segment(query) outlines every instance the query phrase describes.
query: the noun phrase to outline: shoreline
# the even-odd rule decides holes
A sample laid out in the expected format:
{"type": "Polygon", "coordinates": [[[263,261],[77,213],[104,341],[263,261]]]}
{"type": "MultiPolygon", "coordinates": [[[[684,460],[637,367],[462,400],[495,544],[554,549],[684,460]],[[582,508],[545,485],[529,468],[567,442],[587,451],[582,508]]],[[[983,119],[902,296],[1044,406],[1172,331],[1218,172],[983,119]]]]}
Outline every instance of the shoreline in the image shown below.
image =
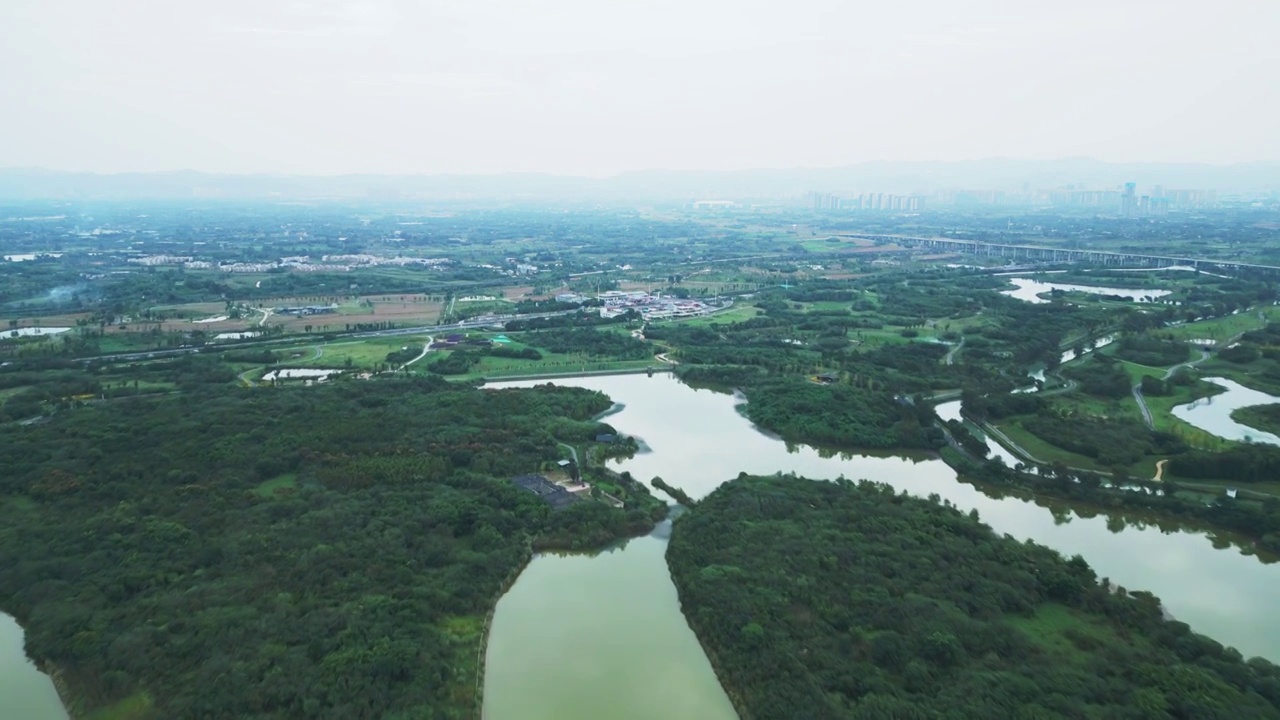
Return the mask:
{"type": "Polygon", "coordinates": [[[80,703],[78,703],[65,677],[62,668],[50,660],[36,663],[37,668],[49,677],[64,711],[70,720],[80,720],[83,714],[80,710],[80,703]]]}
{"type": "MultiPolygon", "coordinates": [[[[746,710],[742,697],[736,690],[729,686],[723,667],[716,655],[703,639],[690,615],[684,611],[684,600],[681,594],[680,584],[676,580],[664,550],[663,557],[668,574],[677,594],[677,603],[680,614],[689,628],[707,660],[718,682],[739,720],[752,720],[752,716],[746,710]]],[[[668,540],[668,551],[670,545],[668,540]]]]}
{"type": "Polygon", "coordinates": [[[528,539],[522,562],[514,568],[501,586],[495,597],[493,604],[486,615],[477,649],[476,677],[474,697],[474,704],[471,716],[473,720],[481,720],[483,716],[483,697],[485,681],[485,672],[487,661],[487,650],[492,622],[495,615],[498,604],[515,583],[523,572],[531,563],[535,555],[532,546],[532,540],[528,539]]]}

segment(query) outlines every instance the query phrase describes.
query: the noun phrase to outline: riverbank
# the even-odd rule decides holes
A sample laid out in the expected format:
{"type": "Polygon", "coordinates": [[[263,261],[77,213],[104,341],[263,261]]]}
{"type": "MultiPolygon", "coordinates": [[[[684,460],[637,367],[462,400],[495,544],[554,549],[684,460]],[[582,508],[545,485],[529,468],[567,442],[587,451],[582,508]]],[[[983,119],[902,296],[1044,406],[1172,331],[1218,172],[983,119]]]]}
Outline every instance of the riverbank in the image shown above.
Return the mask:
{"type": "MultiPolygon", "coordinates": [[[[699,499],[742,471],[750,474],[795,473],[795,478],[878,478],[920,498],[936,494],[964,511],[975,510],[998,531],[1053,547],[1068,557],[1081,554],[1104,576],[1125,587],[1146,589],[1168,600],[1169,611],[1195,629],[1252,656],[1280,657],[1274,640],[1276,621],[1267,599],[1277,565],[1264,565],[1256,554],[1242,553],[1220,533],[1205,533],[1188,523],[1166,522],[1137,512],[1108,507],[1055,501],[1046,495],[962,479],[934,454],[832,453],[771,438],[737,412],[741,397],[696,389],[672,377],[627,376],[583,378],[571,384],[603,392],[625,407],[610,420],[620,433],[644,438],[651,451],[609,465],[639,478],[659,477],[699,499]]],[[[550,556],[536,560],[495,613],[486,681],[486,720],[554,720],[572,717],[613,717],[606,709],[626,702],[630,719],[645,720],[667,717],[727,718],[732,716],[677,711],[682,708],[722,707],[724,713],[741,712],[741,697],[730,697],[722,679],[726,657],[710,657],[692,630],[698,619],[684,613],[661,554],[666,549],[660,532],[595,556],[550,556]]]]}
{"type": "Polygon", "coordinates": [[[14,616],[0,613],[0,716],[25,720],[66,720],[71,716],[66,708],[72,696],[62,682],[57,668],[29,656],[26,650],[26,631],[14,616]]]}
{"type": "Polygon", "coordinates": [[[698,627],[692,615],[684,611],[685,603],[685,598],[681,596],[680,586],[676,584],[676,591],[681,607],[682,614],[693,633],[696,641],[709,663],[718,682],[739,720],[754,720],[746,705],[745,699],[741,693],[727,683],[728,672],[726,667],[713,648],[709,646],[706,639],[708,635],[703,629],[698,627]]]}
{"type": "Polygon", "coordinates": [[[487,613],[482,627],[480,639],[477,649],[477,659],[475,667],[476,677],[474,695],[474,707],[472,713],[472,720],[481,720],[483,716],[483,701],[485,670],[487,659],[487,651],[491,627],[498,603],[501,599],[511,588],[533,559],[534,555],[531,543],[526,546],[526,552],[521,563],[513,569],[495,594],[491,605],[487,613]]]}
{"type": "Polygon", "coordinates": [[[69,685],[65,679],[62,669],[53,662],[37,663],[37,667],[49,677],[52,683],[63,708],[70,720],[81,720],[85,713],[80,709],[81,704],[77,697],[73,694],[69,685]]]}

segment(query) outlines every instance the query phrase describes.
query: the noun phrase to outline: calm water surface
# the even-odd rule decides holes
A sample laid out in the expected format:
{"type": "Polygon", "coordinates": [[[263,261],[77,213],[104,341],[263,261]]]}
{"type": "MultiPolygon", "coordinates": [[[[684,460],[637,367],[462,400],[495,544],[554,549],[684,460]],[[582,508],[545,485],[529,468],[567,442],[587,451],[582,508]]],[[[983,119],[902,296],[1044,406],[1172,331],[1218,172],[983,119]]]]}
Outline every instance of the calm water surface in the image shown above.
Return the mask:
{"type": "Polygon", "coordinates": [[[24,633],[14,619],[7,615],[0,614],[0,718],[16,720],[67,720],[68,716],[61,704],[50,678],[38,670],[26,657],[23,644],[24,633]]]}
{"type": "Polygon", "coordinates": [[[1128,289],[1045,282],[1023,277],[1010,277],[1009,282],[1015,285],[1015,290],[1002,291],[1002,294],[1028,302],[1038,304],[1050,302],[1038,296],[1055,289],[1070,292],[1080,292],[1094,294],[1119,296],[1140,302],[1148,302],[1172,293],[1168,290],[1144,288],[1140,289],[1128,289]]]}
{"type": "Polygon", "coordinates": [[[1199,428],[1226,439],[1280,445],[1280,438],[1275,435],[1240,423],[1231,418],[1232,411],[1248,406],[1280,403],[1280,398],[1248,388],[1228,379],[1213,377],[1204,380],[1225,388],[1227,392],[1194,401],[1188,404],[1174,407],[1171,412],[1177,417],[1199,428]]]}
{"type": "Polygon", "coordinates": [[[34,337],[55,335],[65,333],[73,329],[69,327],[24,327],[11,329],[8,328],[0,329],[0,337],[34,337]]]}
{"type": "MultiPolygon", "coordinates": [[[[738,412],[735,397],[689,387],[670,376],[625,375],[561,380],[555,382],[600,390],[625,407],[606,419],[621,432],[642,438],[651,451],[614,465],[645,481],[657,475],[698,498],[743,471],[755,474],[790,472],[813,478],[864,478],[885,482],[918,495],[937,494],[965,510],[973,508],[997,531],[1085,557],[1098,573],[1127,588],[1148,590],[1161,597],[1172,616],[1246,654],[1280,660],[1280,564],[1269,564],[1201,531],[1168,530],[1077,514],[1062,506],[1046,507],[1014,498],[994,499],[959,481],[949,467],[933,457],[830,455],[806,446],[789,445],[758,430],[738,412]]],[[[596,556],[538,555],[497,607],[488,651],[484,715],[489,720],[560,718],[729,718],[733,713],[681,614],[663,557],[665,542],[661,532],[596,556]]],[[[499,386],[529,386],[532,381],[499,386]]]]}

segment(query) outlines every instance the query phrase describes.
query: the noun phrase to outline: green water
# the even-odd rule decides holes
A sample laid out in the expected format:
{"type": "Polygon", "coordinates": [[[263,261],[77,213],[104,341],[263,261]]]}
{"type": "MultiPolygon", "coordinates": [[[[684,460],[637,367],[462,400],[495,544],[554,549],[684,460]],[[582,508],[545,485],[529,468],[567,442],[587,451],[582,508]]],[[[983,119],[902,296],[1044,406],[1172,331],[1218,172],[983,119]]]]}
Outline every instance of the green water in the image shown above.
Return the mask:
{"type": "Polygon", "coordinates": [[[26,657],[23,645],[23,631],[12,617],[0,613],[0,720],[67,720],[68,716],[61,704],[50,678],[39,671],[26,657]]]}
{"type": "Polygon", "coordinates": [[[729,719],[736,717],[696,639],[679,612],[677,599],[664,560],[666,523],[654,535],[629,541],[625,546],[597,555],[542,555],[534,561],[499,604],[491,632],[485,690],[484,717],[538,720],[682,718],[729,719]]]}
{"type": "MultiPolygon", "coordinates": [[[[922,496],[936,494],[965,510],[975,509],[994,530],[1085,557],[1099,574],[1131,590],[1148,590],[1161,597],[1170,615],[1247,655],[1280,659],[1280,564],[1267,564],[1221,537],[1169,523],[1135,523],[1076,511],[1065,505],[987,496],[973,486],[959,482],[951,468],[935,458],[833,454],[785,443],[758,430],[738,411],[739,398],[688,387],[671,376],[626,375],[558,380],[554,382],[601,390],[625,407],[606,419],[621,432],[642,438],[650,451],[613,465],[645,481],[657,474],[697,498],[743,471],[755,474],[790,472],[813,478],[873,479],[922,496]]],[[[734,714],[683,617],[664,560],[665,541],[661,532],[599,556],[538,556],[497,606],[487,657],[484,716],[488,720],[611,718],[667,720],[731,718],[734,714]]]]}

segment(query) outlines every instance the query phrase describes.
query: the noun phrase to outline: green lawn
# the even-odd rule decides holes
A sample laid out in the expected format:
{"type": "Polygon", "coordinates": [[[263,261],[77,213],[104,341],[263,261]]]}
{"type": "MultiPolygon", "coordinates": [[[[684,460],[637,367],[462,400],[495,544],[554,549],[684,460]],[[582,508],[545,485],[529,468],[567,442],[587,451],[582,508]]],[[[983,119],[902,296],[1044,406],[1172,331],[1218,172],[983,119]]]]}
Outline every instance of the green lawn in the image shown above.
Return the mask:
{"type": "Polygon", "coordinates": [[[292,473],[288,473],[265,481],[258,485],[253,492],[260,497],[267,498],[272,498],[276,497],[276,491],[280,489],[293,489],[297,487],[296,474],[292,473]]]}
{"type": "Polygon", "coordinates": [[[1201,321],[1161,330],[1160,332],[1169,334],[1176,338],[1187,340],[1198,339],[1226,340],[1244,332],[1259,329],[1266,323],[1257,316],[1260,311],[1266,317],[1273,320],[1280,317],[1280,308],[1268,306],[1263,308],[1246,310],[1238,314],[1201,321]]]}
{"type": "Polygon", "coordinates": [[[1109,628],[1083,617],[1068,607],[1053,602],[1039,606],[1032,617],[1011,615],[1004,618],[1008,624],[1020,630],[1033,641],[1055,657],[1067,662],[1082,663],[1088,660],[1088,655],[1080,650],[1068,636],[1068,632],[1088,637],[1100,644],[1104,644],[1112,639],[1114,632],[1109,628]]]}
{"type": "Polygon", "coordinates": [[[135,694],[109,706],[96,710],[88,716],[88,720],[132,720],[151,717],[153,701],[149,695],[144,691],[135,694]]]}
{"type": "Polygon", "coordinates": [[[754,318],[763,312],[758,308],[739,301],[731,308],[723,312],[707,316],[678,319],[662,322],[674,322],[694,326],[708,326],[712,324],[729,324],[754,318]]]}
{"type": "Polygon", "coordinates": [[[1067,451],[1051,444],[1041,439],[1023,428],[1016,418],[1002,420],[996,427],[1038,460],[1048,463],[1060,461],[1071,467],[1078,467],[1093,470],[1108,470],[1090,458],[1067,451]]]}
{"type": "MultiPolygon", "coordinates": [[[[377,364],[386,363],[386,355],[406,347],[420,351],[429,334],[381,337],[326,343],[318,337],[313,344],[292,346],[275,350],[286,358],[280,365],[291,367],[326,368],[345,368],[349,359],[351,367],[369,369],[377,364]]],[[[425,358],[420,363],[429,361],[425,358]]]]}
{"type": "MultiPolygon", "coordinates": [[[[534,347],[543,355],[540,360],[485,356],[467,373],[459,375],[449,375],[444,377],[457,380],[492,379],[536,375],[570,374],[582,372],[630,371],[652,367],[664,367],[663,363],[652,358],[633,360],[623,360],[595,357],[580,353],[556,353],[515,341],[505,346],[514,350],[534,347]]],[[[415,374],[429,373],[428,366],[433,361],[446,358],[454,351],[450,350],[433,351],[425,358],[409,368],[415,374]]],[[[662,348],[655,348],[655,352],[660,352],[662,348]]]]}
{"type": "Polygon", "coordinates": [[[1249,363],[1236,363],[1218,359],[1216,356],[1196,367],[1202,377],[1224,377],[1256,390],[1274,395],[1280,396],[1280,382],[1272,379],[1267,372],[1276,367],[1275,361],[1262,359],[1249,363]]]}

